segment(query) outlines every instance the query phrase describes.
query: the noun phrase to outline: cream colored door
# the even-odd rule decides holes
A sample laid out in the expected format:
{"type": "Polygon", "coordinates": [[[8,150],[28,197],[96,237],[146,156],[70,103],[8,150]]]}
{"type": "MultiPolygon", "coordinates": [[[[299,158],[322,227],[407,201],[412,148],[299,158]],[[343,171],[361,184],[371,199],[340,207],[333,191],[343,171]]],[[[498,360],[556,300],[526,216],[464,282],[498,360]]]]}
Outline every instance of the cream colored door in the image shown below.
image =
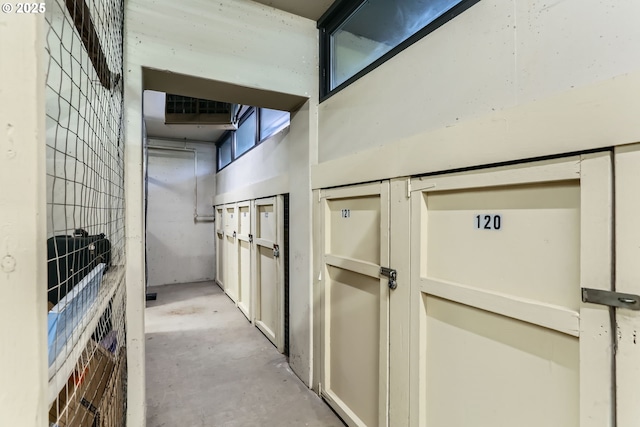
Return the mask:
{"type": "Polygon", "coordinates": [[[251,271],[251,249],[253,238],[251,231],[251,201],[237,203],[238,224],[239,224],[237,235],[238,257],[238,278],[239,282],[238,307],[249,320],[252,321],[252,304],[251,271]]]}
{"type": "Polygon", "coordinates": [[[254,282],[254,323],[280,351],[284,351],[284,265],[282,253],[283,247],[283,206],[282,195],[264,199],[259,199],[254,202],[255,221],[254,250],[254,263],[255,267],[254,282]]]}
{"type": "MultiPolygon", "coordinates": [[[[640,295],[640,199],[639,195],[640,181],[640,143],[626,146],[616,147],[615,154],[616,244],[615,264],[616,268],[616,292],[640,295]]],[[[635,427],[639,425],[640,415],[639,395],[640,379],[640,315],[638,298],[636,296],[635,310],[624,308],[611,309],[616,311],[617,348],[616,355],[617,427],[635,427]]]]}
{"type": "Polygon", "coordinates": [[[321,395],[350,426],[388,426],[389,288],[389,280],[380,276],[381,267],[389,267],[389,182],[384,182],[321,191],[323,210],[323,248],[324,260],[322,284],[323,288],[323,369],[321,387],[321,395]]]}
{"type": "Polygon", "coordinates": [[[432,427],[542,427],[593,427],[612,426],[612,341],[609,308],[581,302],[581,287],[611,289],[612,170],[610,153],[606,152],[557,160],[415,179],[411,181],[412,225],[412,281],[411,426],[432,427]]]}
{"type": "Polygon", "coordinates": [[[225,245],[224,214],[224,206],[215,206],[215,222],[216,242],[215,246],[216,254],[216,272],[215,279],[217,284],[224,290],[224,249],[225,245]]]}
{"type": "Polygon", "coordinates": [[[238,269],[237,231],[238,227],[238,218],[236,203],[224,205],[224,233],[225,237],[224,244],[224,289],[227,294],[236,304],[239,292],[238,269]]]}

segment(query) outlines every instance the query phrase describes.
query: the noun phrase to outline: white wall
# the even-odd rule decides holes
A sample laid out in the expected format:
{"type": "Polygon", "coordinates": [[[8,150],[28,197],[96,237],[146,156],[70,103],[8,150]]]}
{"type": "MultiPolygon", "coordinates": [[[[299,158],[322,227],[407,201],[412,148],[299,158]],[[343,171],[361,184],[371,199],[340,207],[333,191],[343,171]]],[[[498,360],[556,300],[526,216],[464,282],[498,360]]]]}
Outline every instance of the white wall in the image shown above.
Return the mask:
{"type": "MultiPolygon", "coordinates": [[[[186,75],[217,83],[222,82],[257,91],[264,91],[267,101],[282,94],[300,99],[312,99],[302,108],[303,114],[294,114],[290,135],[298,135],[292,145],[298,165],[291,168],[289,177],[291,202],[302,205],[298,224],[292,223],[290,249],[297,257],[297,266],[291,275],[291,321],[296,323],[292,326],[291,367],[307,384],[311,381],[310,289],[311,285],[310,164],[315,157],[317,135],[315,122],[317,107],[317,31],[315,22],[246,0],[220,0],[214,3],[203,0],[174,1],[130,0],[126,4],[126,87],[128,183],[129,196],[127,200],[128,216],[127,231],[131,236],[127,254],[133,254],[141,246],[142,226],[136,210],[141,209],[141,103],[144,69],[169,70],[173,76],[186,75]]],[[[129,325],[138,329],[130,332],[130,376],[128,421],[135,425],[144,425],[144,350],[140,344],[143,339],[144,321],[142,314],[144,303],[142,289],[144,281],[140,260],[128,259],[129,325]]],[[[226,192],[228,201],[245,196],[226,192]]],[[[276,192],[287,192],[284,184],[276,192]]],[[[262,106],[277,108],[275,104],[262,106]]],[[[214,201],[211,193],[209,203],[214,201]]]]}
{"type": "Polygon", "coordinates": [[[194,153],[154,149],[150,147],[168,147],[195,150],[198,162],[197,166],[198,216],[213,217],[213,210],[208,195],[213,193],[215,186],[215,145],[211,143],[174,143],[150,139],[148,153],[148,201],[146,237],[147,241],[148,286],[213,280],[215,276],[215,251],[213,222],[195,222],[194,217],[196,178],[194,174],[194,153]]]}
{"type": "Polygon", "coordinates": [[[0,98],[8,102],[0,103],[0,179],[2,185],[0,192],[0,287],[2,294],[0,302],[0,365],[0,426],[40,427],[48,424],[47,385],[48,374],[47,363],[46,299],[44,290],[47,279],[46,250],[45,141],[45,80],[46,58],[44,54],[44,18],[42,14],[21,15],[2,13],[0,17],[0,51],[11,60],[0,60],[0,98]]]}
{"type": "Polygon", "coordinates": [[[290,152],[296,141],[291,137],[289,129],[285,129],[263,142],[219,172],[216,177],[216,187],[213,200],[215,205],[236,201],[265,197],[289,192],[290,186],[289,178],[290,152]]]}
{"type": "Polygon", "coordinates": [[[640,82],[640,56],[636,53],[640,40],[640,29],[635,19],[640,13],[640,3],[631,1],[616,2],[568,0],[557,2],[483,0],[342,91],[322,103],[319,108],[319,167],[315,168],[313,186],[317,187],[432,171],[632,142],[640,139],[635,112],[640,106],[636,95],[640,82]]]}

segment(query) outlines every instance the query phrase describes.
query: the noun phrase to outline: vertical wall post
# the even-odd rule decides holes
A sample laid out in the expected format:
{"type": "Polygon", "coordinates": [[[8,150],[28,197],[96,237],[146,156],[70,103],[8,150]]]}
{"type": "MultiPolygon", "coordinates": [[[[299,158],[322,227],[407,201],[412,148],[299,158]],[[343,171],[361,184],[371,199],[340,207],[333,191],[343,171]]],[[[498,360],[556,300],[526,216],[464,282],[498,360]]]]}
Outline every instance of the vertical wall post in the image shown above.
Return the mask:
{"type": "Polygon", "coordinates": [[[290,217],[290,233],[296,237],[290,240],[290,305],[289,309],[290,319],[290,355],[289,362],[292,369],[307,386],[312,387],[313,381],[313,346],[313,307],[314,301],[312,289],[314,281],[312,275],[313,271],[312,256],[312,211],[310,165],[317,157],[317,99],[310,99],[297,111],[292,113],[289,137],[297,142],[291,146],[289,175],[291,184],[290,191],[290,212],[295,212],[290,217]]]}
{"type": "Polygon", "coordinates": [[[125,86],[124,90],[125,120],[125,182],[126,272],[126,288],[127,360],[128,378],[127,401],[127,425],[135,427],[146,425],[145,359],[144,318],[145,296],[144,245],[143,190],[143,139],[142,116],[142,67],[131,64],[128,54],[129,37],[125,36],[125,86]]]}
{"type": "Polygon", "coordinates": [[[16,4],[7,3],[0,14],[0,100],[0,166],[0,366],[0,426],[40,427],[48,424],[46,394],[48,385],[46,323],[47,310],[46,297],[46,199],[45,132],[45,75],[44,18],[43,14],[19,14],[4,9],[16,4]]]}

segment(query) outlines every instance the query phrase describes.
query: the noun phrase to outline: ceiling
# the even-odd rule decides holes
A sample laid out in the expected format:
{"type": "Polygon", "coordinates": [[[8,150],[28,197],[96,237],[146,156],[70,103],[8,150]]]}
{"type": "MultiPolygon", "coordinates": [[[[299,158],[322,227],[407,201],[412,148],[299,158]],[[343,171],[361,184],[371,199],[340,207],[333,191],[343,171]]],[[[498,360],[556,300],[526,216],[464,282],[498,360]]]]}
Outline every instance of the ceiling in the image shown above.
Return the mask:
{"type": "Polygon", "coordinates": [[[316,21],[321,17],[324,13],[334,2],[334,0],[253,0],[256,2],[269,6],[300,16],[316,21]]]}
{"type": "Polygon", "coordinates": [[[144,90],[143,112],[143,116],[148,139],[167,139],[197,141],[214,142],[218,140],[225,131],[221,126],[213,125],[189,125],[173,124],[169,125],[165,124],[165,93],[149,90],[144,90]]]}
{"type": "MultiPolygon", "coordinates": [[[[209,82],[204,85],[202,81],[190,82],[188,76],[182,76],[178,79],[174,78],[173,83],[179,82],[184,83],[181,87],[167,86],[167,79],[163,77],[162,72],[153,73],[154,70],[146,70],[145,76],[144,119],[148,138],[163,138],[214,142],[226,131],[218,126],[196,125],[168,125],[164,123],[164,112],[165,92],[248,105],[256,105],[283,110],[291,111],[296,109],[305,100],[289,95],[272,93],[268,91],[254,91],[244,88],[216,86],[209,82]],[[189,83],[198,88],[197,93],[191,93],[185,82],[189,83]],[[210,88],[214,93],[203,93],[204,88],[210,88]],[[155,76],[163,84],[153,84],[155,76]],[[225,90],[234,96],[229,95],[230,99],[225,99],[225,90]]],[[[315,21],[319,19],[336,0],[252,0],[258,3],[278,9],[315,21]]]]}

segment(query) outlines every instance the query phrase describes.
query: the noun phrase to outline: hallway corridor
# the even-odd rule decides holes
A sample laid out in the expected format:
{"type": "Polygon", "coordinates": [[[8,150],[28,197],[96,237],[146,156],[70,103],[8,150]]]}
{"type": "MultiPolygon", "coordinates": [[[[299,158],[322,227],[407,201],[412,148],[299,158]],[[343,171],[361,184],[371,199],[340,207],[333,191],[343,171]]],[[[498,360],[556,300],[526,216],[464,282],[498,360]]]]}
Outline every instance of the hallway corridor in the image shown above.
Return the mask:
{"type": "Polygon", "coordinates": [[[157,301],[148,301],[146,312],[146,357],[147,427],[225,427],[344,426],[333,412],[291,372],[284,356],[279,353],[257,328],[253,327],[220,288],[212,282],[202,282],[154,287],[149,290],[158,293],[157,301]]]}

